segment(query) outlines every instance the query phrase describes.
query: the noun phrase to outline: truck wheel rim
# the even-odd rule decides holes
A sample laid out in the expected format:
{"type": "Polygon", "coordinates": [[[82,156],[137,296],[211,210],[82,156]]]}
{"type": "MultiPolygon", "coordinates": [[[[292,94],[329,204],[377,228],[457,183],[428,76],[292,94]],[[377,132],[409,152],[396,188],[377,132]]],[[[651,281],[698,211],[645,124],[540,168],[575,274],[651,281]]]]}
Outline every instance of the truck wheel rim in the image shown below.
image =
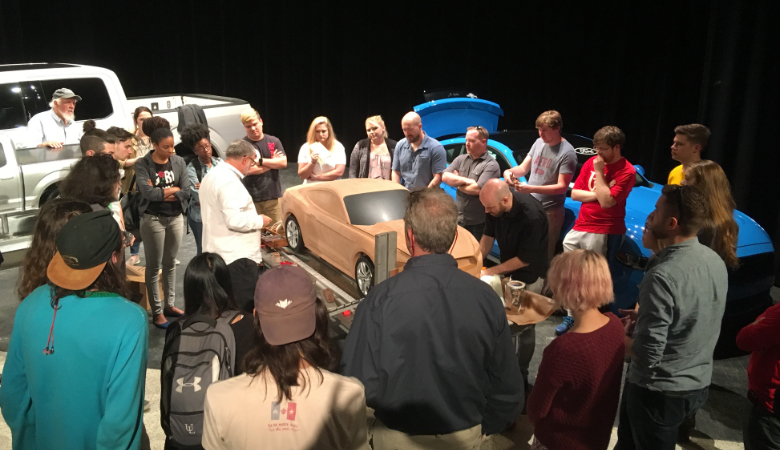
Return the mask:
{"type": "Polygon", "coordinates": [[[297,226],[294,221],[289,221],[287,224],[287,237],[290,247],[295,248],[298,246],[299,236],[299,231],[297,226]]]}
{"type": "Polygon", "coordinates": [[[364,261],[358,262],[357,273],[357,279],[359,288],[362,294],[365,295],[367,294],[371,286],[373,275],[368,265],[364,261]]]}

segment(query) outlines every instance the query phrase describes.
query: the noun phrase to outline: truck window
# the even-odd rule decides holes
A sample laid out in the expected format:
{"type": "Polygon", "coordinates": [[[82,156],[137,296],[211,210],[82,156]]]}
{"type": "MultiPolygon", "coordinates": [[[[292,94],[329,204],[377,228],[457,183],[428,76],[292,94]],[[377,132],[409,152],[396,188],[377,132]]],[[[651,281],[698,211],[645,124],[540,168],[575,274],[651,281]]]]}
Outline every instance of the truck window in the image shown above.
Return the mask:
{"type": "Polygon", "coordinates": [[[81,121],[91,119],[102,119],[107,117],[113,113],[113,109],[109,95],[102,79],[98,78],[78,78],[74,79],[44,80],[40,81],[44,93],[48,102],[51,101],[51,97],[56,90],[62,88],[66,88],[70,89],[78,95],[82,97],[82,101],[78,102],[75,111],[75,121],[81,121]]]}
{"type": "Polygon", "coordinates": [[[27,122],[23,105],[21,91],[17,83],[10,83],[8,84],[0,84],[0,129],[11,129],[26,126],[27,122]]]}

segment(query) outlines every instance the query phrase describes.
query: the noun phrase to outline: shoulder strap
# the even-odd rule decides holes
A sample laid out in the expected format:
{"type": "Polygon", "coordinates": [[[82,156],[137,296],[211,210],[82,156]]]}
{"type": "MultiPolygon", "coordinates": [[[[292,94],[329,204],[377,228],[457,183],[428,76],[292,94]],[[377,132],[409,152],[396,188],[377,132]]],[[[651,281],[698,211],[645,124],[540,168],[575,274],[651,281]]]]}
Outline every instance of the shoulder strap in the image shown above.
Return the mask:
{"type": "Polygon", "coordinates": [[[183,323],[181,328],[184,329],[188,328],[192,324],[200,322],[206,323],[212,327],[216,327],[217,322],[216,319],[203,315],[192,315],[183,323]]]}
{"type": "Polygon", "coordinates": [[[197,159],[193,160],[193,165],[195,169],[197,178],[199,182],[202,182],[202,165],[199,159],[195,158],[197,159]]]}

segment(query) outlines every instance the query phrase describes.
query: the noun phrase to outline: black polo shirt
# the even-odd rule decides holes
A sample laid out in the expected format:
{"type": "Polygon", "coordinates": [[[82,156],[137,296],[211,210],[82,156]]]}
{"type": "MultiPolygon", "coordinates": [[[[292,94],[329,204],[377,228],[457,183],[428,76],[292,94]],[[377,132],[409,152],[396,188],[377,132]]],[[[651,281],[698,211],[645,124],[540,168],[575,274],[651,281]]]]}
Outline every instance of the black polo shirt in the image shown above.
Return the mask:
{"type": "Polygon", "coordinates": [[[529,265],[506,275],[512,279],[528,283],[533,283],[540,277],[545,277],[549,267],[548,254],[548,222],[546,214],[540,202],[531,195],[512,191],[513,197],[512,209],[498,217],[487,214],[484,235],[495,238],[499,246],[501,263],[516,257],[529,265]]]}

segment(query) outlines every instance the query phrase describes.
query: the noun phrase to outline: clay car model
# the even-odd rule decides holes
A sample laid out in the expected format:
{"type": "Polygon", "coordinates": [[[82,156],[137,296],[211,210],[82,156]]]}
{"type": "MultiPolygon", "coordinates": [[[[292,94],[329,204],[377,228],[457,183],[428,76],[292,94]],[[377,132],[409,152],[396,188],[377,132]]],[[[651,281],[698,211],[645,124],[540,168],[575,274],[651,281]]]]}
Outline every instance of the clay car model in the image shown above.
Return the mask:
{"type": "MultiPolygon", "coordinates": [[[[773,302],[768,292],[774,282],[774,249],[770,238],[761,226],[741,211],[734,211],[734,218],[739,226],[737,253],[741,266],[736,270],[730,271],[727,304],[715,357],[719,359],[744,354],[736,348],[735,338],[738,331],[755,320],[773,302]]],[[[414,110],[423,117],[423,128],[429,136],[439,139],[446,151],[448,163],[461,154],[465,154],[465,131],[468,126],[480,125],[489,130],[488,151],[499,163],[501,172],[522,162],[538,136],[537,130],[513,131],[497,131],[498,117],[504,114],[496,103],[474,98],[448,98],[419,105],[414,110]]],[[[642,235],[647,217],[654,209],[664,183],[653,183],[645,177],[645,169],[636,164],[636,184],[627,199],[625,220],[627,231],[616,257],[609,262],[614,285],[615,300],[611,307],[616,314],[619,309],[630,309],[636,304],[639,284],[644,276],[644,263],[652,254],[642,246],[642,235]]],[[[578,165],[570,188],[574,183],[582,164],[595,155],[591,139],[578,135],[563,133],[563,137],[573,145],[578,158],[578,165]]],[[[565,203],[565,219],[558,241],[572,229],[582,204],[571,199],[568,193],[565,203]]],[[[495,246],[491,254],[498,255],[498,250],[495,246]]]]}
{"type": "MultiPolygon", "coordinates": [[[[299,253],[305,246],[314,254],[356,280],[361,295],[365,297],[374,283],[374,265],[375,235],[391,231],[397,232],[397,243],[396,268],[401,270],[410,256],[405,243],[403,218],[409,191],[399,184],[384,180],[366,179],[350,179],[297,186],[286,189],[282,199],[282,215],[289,247],[299,253]]],[[[468,231],[458,226],[457,238],[451,252],[461,270],[478,277],[482,266],[482,259],[478,243],[468,231]]]]}

